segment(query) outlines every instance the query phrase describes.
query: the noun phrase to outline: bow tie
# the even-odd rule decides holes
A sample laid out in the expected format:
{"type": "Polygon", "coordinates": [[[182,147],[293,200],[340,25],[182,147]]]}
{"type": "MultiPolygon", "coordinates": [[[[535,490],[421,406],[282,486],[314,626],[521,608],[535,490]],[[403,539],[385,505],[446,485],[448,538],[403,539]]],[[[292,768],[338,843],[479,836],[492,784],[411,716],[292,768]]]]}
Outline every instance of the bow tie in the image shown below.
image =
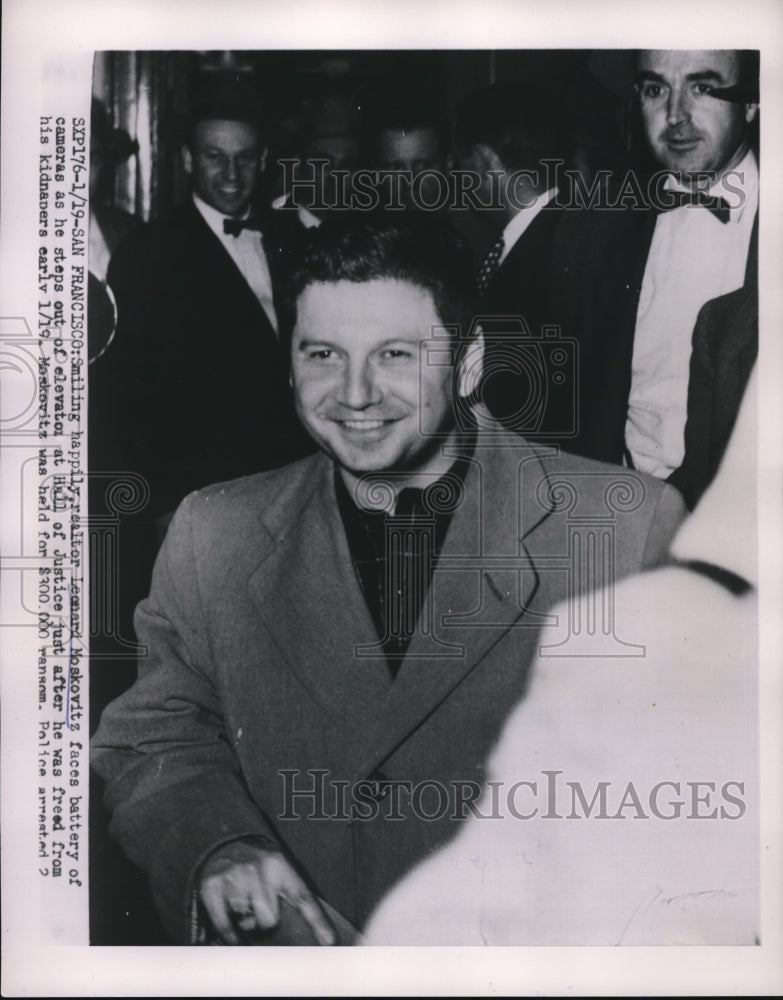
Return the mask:
{"type": "Polygon", "coordinates": [[[261,228],[257,220],[251,216],[245,219],[224,218],[223,223],[224,234],[238,237],[244,229],[245,230],[260,232],[261,228]]]}
{"type": "Polygon", "coordinates": [[[727,224],[730,219],[730,207],[727,201],[720,197],[707,195],[700,192],[689,192],[677,190],[667,190],[661,195],[666,197],[667,204],[658,204],[659,210],[665,212],[688,205],[693,205],[707,209],[722,223],[727,224]]]}

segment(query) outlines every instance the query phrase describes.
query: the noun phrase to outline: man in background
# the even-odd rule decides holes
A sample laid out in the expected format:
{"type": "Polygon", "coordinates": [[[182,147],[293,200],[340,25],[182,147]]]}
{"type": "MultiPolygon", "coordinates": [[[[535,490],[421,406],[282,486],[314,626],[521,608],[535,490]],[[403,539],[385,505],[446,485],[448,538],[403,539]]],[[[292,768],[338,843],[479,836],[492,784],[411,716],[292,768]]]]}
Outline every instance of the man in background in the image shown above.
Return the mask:
{"type": "Polygon", "coordinates": [[[112,127],[105,105],[93,97],[91,108],[90,135],[90,169],[89,184],[90,206],[88,254],[89,268],[88,299],[88,325],[90,376],[90,429],[90,464],[93,471],[115,468],[115,436],[112,424],[114,385],[110,376],[111,366],[107,353],[114,347],[117,319],[115,298],[106,281],[109,264],[119,245],[142,225],[139,218],[113,205],[111,187],[116,167],[133,155],[137,147],[126,131],[112,127]]]}
{"type": "Polygon", "coordinates": [[[301,109],[297,125],[298,157],[288,161],[283,180],[285,190],[273,203],[273,207],[285,215],[295,215],[303,228],[315,228],[334,211],[343,211],[350,208],[354,193],[354,177],[357,171],[368,166],[364,118],[360,99],[350,86],[333,84],[320,94],[311,96],[301,109]]]}
{"type": "Polygon", "coordinates": [[[758,168],[752,140],[753,125],[758,113],[758,53],[734,51],[643,50],[635,56],[634,77],[644,135],[660,171],[651,179],[638,176],[640,191],[647,181],[647,210],[636,201],[630,209],[594,209],[567,273],[572,286],[565,296],[572,306],[582,354],[580,433],[575,447],[581,454],[634,467],[682,486],[692,507],[717,468],[756,355],[758,337],[756,299],[758,168]],[[691,360],[701,378],[708,373],[709,388],[692,394],[691,360]],[[711,327],[693,342],[694,328],[703,306],[713,303],[701,319],[711,327]],[[686,419],[699,428],[698,436],[691,434],[686,455],[686,419]],[[707,443],[716,420],[718,445],[707,443]],[[692,473],[694,460],[699,470],[695,481],[692,473]]]}
{"type": "Polygon", "coordinates": [[[563,167],[564,141],[558,127],[558,116],[546,96],[528,86],[490,86],[466,96],[455,111],[454,138],[457,166],[473,180],[481,216],[494,222],[494,242],[478,271],[479,304],[486,340],[483,400],[495,417],[510,430],[568,448],[575,432],[575,409],[578,386],[578,358],[561,314],[561,301],[556,291],[560,267],[556,252],[557,238],[569,215],[558,202],[557,170],[563,167]],[[544,337],[545,326],[553,332],[544,337]]]}
{"type": "Polygon", "coordinates": [[[89,183],[90,205],[89,254],[89,270],[101,281],[105,282],[111,256],[123,240],[141,224],[139,219],[113,205],[110,200],[107,182],[111,180],[116,165],[128,159],[137,149],[137,145],[124,130],[112,128],[105,106],[100,100],[93,98],[91,106],[90,155],[90,178],[89,183]]]}
{"type": "Polygon", "coordinates": [[[374,143],[375,163],[381,174],[379,181],[383,204],[401,204],[408,208],[444,211],[452,202],[449,169],[448,143],[444,139],[435,111],[423,100],[408,96],[386,101],[379,107],[375,124],[374,143]],[[421,173],[419,180],[414,180],[421,173]]]}
{"type": "Polygon", "coordinates": [[[260,98],[248,84],[216,82],[196,93],[181,156],[192,185],[191,197],[165,221],[156,222],[125,242],[112,262],[108,278],[117,298],[118,332],[113,362],[120,426],[117,440],[125,467],[146,477],[150,492],[148,510],[162,528],[181,499],[192,490],[216,481],[287,463],[308,450],[292,406],[285,355],[280,343],[279,287],[302,232],[295,218],[255,211],[254,199],[267,151],[260,98]]]}

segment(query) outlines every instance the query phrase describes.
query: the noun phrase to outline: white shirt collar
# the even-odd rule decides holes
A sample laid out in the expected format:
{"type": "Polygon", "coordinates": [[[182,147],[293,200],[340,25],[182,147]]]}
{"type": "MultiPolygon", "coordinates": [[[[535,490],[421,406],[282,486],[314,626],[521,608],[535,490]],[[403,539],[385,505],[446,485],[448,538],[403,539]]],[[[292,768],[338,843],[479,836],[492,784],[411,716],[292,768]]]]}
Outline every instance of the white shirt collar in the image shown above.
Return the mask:
{"type": "Polygon", "coordinates": [[[504,244],[503,250],[498,263],[502,263],[516,243],[542,209],[558,194],[558,187],[554,187],[538,196],[532,204],[521,209],[507,224],[502,233],[504,244]]]}

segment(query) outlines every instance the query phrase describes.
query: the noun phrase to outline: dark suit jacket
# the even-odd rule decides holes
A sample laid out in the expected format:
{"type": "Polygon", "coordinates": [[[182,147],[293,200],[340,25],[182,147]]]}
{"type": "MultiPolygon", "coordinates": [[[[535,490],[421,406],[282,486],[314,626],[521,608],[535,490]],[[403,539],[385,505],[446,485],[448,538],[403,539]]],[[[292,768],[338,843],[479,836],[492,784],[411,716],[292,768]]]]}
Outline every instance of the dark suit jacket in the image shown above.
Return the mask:
{"type": "MultiPolygon", "coordinates": [[[[108,279],[117,300],[118,330],[112,353],[112,378],[116,393],[118,456],[124,467],[144,475],[151,487],[150,513],[172,511],[187,493],[208,483],[282,465],[309,451],[310,446],[294,414],[288,379],[288,359],[265,313],[248,284],[193,205],[189,203],[168,223],[154,224],[125,239],[112,259],[108,279]]],[[[264,222],[264,244],[278,306],[280,285],[299,238],[298,223],[288,214],[272,213],[264,222]]]]}
{"type": "Polygon", "coordinates": [[[685,452],[682,465],[668,479],[683,495],[689,508],[693,508],[716,475],[736,421],[740,405],[758,354],[758,292],[755,262],[755,255],[751,254],[746,282],[742,288],[707,303],[700,311],[694,332],[688,393],[688,412],[685,433],[685,452]]]}
{"type": "Polygon", "coordinates": [[[568,212],[553,201],[543,208],[520,237],[491,279],[479,302],[481,322],[485,337],[485,360],[481,395],[491,413],[506,427],[530,439],[568,447],[574,436],[578,365],[578,353],[564,318],[558,293],[560,264],[557,255],[558,233],[568,221],[568,212]]]}
{"type": "Polygon", "coordinates": [[[455,782],[481,782],[484,762],[510,708],[523,696],[540,626],[553,623],[545,613],[557,600],[595,580],[596,567],[588,555],[583,575],[569,573],[569,544],[581,544],[615,497],[613,567],[618,579],[661,560],[685,508],[675,490],[647,477],[573,457],[548,458],[511,433],[500,432],[491,444],[477,446],[466,477],[464,500],[456,510],[434,575],[431,618],[424,617],[393,684],[354,571],[335,498],[332,462],[321,453],[281,470],[210,488],[188,497],[174,518],[156,565],[151,595],[136,613],[139,638],[150,649],[135,686],[107,709],[93,742],[93,763],[104,779],[114,835],[137,865],[147,871],[164,921],[177,940],[188,941],[189,890],[199,863],[220,844],[247,835],[282,844],[315,890],[357,927],[400,875],[455,832],[455,782]],[[334,781],[354,790],[365,779],[412,783],[397,797],[400,819],[388,819],[389,798],[381,800],[378,815],[351,816],[351,793],[341,816],[334,781]],[[424,782],[440,782],[451,798],[440,816],[437,788],[421,798],[418,818],[411,812],[410,790],[424,782]],[[325,788],[321,808],[311,796],[285,799],[285,780],[295,792],[325,788]]]}
{"type": "Polygon", "coordinates": [[[562,231],[558,249],[564,265],[559,273],[559,298],[565,322],[579,343],[578,433],[569,446],[575,453],[618,464],[623,461],[626,417],[631,384],[631,369],[636,316],[645,266],[655,225],[655,213],[651,211],[611,211],[591,209],[572,214],[571,225],[562,231]]]}

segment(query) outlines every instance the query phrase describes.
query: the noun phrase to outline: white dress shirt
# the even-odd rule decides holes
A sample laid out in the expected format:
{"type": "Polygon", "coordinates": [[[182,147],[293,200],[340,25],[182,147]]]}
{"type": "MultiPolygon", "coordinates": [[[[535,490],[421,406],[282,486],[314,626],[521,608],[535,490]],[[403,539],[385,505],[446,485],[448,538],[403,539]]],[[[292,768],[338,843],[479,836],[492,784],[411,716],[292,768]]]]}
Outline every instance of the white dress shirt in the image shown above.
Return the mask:
{"type": "MultiPolygon", "coordinates": [[[[637,313],[632,362],[632,379],[625,435],[626,444],[635,468],[664,479],[682,464],[692,338],[699,310],[709,300],[743,287],[749,246],[758,200],[758,166],[750,150],[734,171],[730,171],[709,190],[710,195],[726,198],[731,208],[729,223],[720,222],[708,209],[689,205],[663,212],[657,220],[644,275],[637,313]]],[[[681,188],[671,176],[665,187],[675,190],[681,188]]]]}
{"type": "Polygon", "coordinates": [[[532,204],[521,209],[505,227],[502,234],[504,242],[504,247],[498,261],[498,267],[502,264],[520,238],[543,208],[558,194],[558,187],[554,187],[538,196],[532,204]]]}
{"type": "MultiPolygon", "coordinates": [[[[194,194],[193,199],[195,206],[211,230],[217,237],[240,271],[264,310],[274,330],[278,329],[273,297],[272,282],[263,246],[261,232],[250,230],[243,230],[237,237],[224,233],[224,219],[228,217],[219,212],[194,194]]],[[[248,218],[249,209],[242,218],[248,218]]]]}

